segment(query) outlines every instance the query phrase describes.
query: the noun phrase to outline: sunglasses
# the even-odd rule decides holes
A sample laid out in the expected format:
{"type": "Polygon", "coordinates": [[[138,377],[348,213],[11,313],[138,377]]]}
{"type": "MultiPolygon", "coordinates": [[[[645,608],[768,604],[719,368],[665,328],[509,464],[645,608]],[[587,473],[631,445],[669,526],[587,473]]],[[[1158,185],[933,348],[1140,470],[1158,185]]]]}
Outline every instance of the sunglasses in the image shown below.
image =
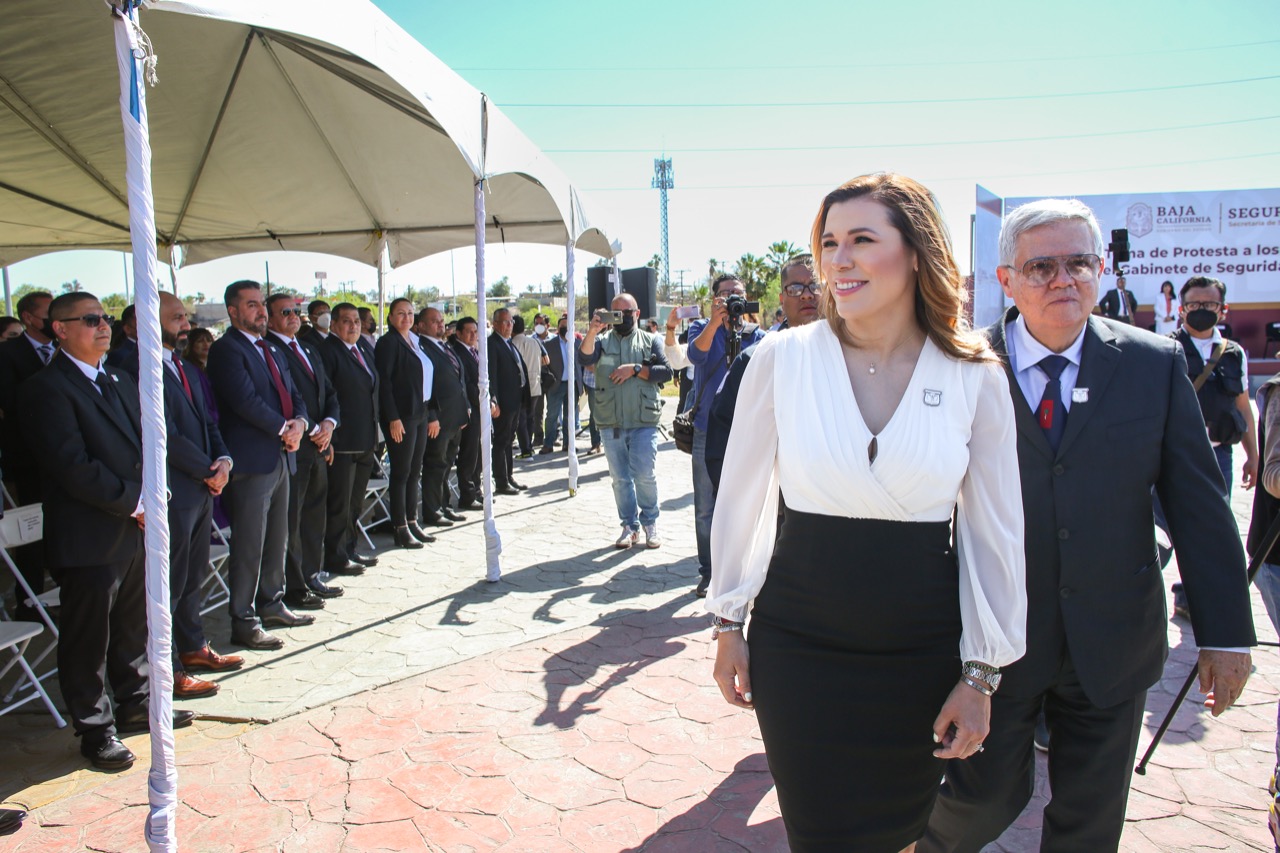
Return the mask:
{"type": "Polygon", "coordinates": [[[78,317],[66,318],[59,321],[66,323],[78,321],[82,322],[87,326],[91,328],[96,328],[102,323],[106,323],[109,327],[114,323],[116,318],[114,316],[103,314],[86,314],[78,317]]]}
{"type": "Polygon", "coordinates": [[[301,308],[298,308],[286,308],[280,309],[280,314],[283,316],[296,315],[300,317],[304,312],[301,308]]]}

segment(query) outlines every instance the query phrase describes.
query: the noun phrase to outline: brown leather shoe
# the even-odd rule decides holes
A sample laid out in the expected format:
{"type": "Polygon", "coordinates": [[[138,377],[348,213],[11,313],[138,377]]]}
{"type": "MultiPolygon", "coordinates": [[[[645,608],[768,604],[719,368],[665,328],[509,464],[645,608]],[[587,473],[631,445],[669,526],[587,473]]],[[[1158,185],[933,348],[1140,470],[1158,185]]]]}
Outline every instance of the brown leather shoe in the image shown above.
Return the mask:
{"type": "Polygon", "coordinates": [[[220,672],[238,669],[244,664],[244,658],[238,655],[221,655],[213,651],[210,646],[206,645],[200,651],[187,653],[180,653],[179,659],[183,669],[189,672],[194,671],[207,671],[220,672]]]}
{"type": "Polygon", "coordinates": [[[183,671],[176,671],[174,675],[174,697],[181,699],[189,699],[215,695],[219,689],[219,685],[213,682],[199,679],[183,671]]]}

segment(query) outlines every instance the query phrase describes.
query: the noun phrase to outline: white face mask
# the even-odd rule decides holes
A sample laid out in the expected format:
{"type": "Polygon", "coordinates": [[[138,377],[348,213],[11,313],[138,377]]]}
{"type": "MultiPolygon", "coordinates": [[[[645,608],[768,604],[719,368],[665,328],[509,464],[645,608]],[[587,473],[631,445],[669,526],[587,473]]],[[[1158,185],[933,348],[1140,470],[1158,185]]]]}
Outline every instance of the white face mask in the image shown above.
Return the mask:
{"type": "Polygon", "coordinates": [[[331,313],[324,313],[317,316],[315,323],[316,327],[322,330],[329,330],[331,323],[331,313]]]}
{"type": "Polygon", "coordinates": [[[547,327],[543,324],[536,324],[534,327],[534,332],[539,336],[545,335],[547,331],[547,327]]]}

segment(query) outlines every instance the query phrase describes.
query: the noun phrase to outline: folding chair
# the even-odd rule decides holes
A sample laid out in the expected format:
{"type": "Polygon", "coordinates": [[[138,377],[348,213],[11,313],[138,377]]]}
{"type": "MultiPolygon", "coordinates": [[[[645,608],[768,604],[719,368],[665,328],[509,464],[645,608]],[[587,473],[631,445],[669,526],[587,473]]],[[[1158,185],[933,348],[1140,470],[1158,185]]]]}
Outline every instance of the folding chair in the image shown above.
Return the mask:
{"type": "Polygon", "coordinates": [[[204,615],[226,604],[230,597],[229,586],[225,577],[225,565],[229,555],[229,544],[230,528],[220,529],[215,522],[211,525],[213,542],[210,547],[209,570],[202,584],[207,589],[202,600],[200,614],[204,615]]]}
{"type": "Polygon", "coordinates": [[[16,665],[20,667],[25,677],[19,680],[18,685],[29,684],[33,688],[29,694],[12,701],[12,695],[18,691],[16,687],[4,701],[10,703],[0,708],[0,717],[39,696],[54,719],[58,728],[66,727],[66,723],[55,707],[50,697],[24,656],[26,648],[32,639],[43,631],[41,624],[29,622],[2,622],[0,626],[0,650],[12,650],[13,654],[12,658],[0,668],[0,680],[16,665]]]}
{"type": "MultiPolygon", "coordinates": [[[[43,533],[42,504],[31,504],[7,510],[0,518],[0,558],[8,567],[16,581],[15,595],[36,612],[44,626],[48,628],[51,638],[49,645],[29,663],[24,660],[23,668],[36,669],[56,648],[59,632],[48,610],[59,605],[59,590],[55,588],[36,595],[9,554],[7,549],[40,541],[43,533]]],[[[24,680],[20,679],[0,701],[9,702],[23,686],[24,680]]],[[[43,681],[55,675],[57,671],[56,667],[40,675],[38,680],[43,681]]],[[[8,619],[1,607],[0,619],[8,619]]]]}

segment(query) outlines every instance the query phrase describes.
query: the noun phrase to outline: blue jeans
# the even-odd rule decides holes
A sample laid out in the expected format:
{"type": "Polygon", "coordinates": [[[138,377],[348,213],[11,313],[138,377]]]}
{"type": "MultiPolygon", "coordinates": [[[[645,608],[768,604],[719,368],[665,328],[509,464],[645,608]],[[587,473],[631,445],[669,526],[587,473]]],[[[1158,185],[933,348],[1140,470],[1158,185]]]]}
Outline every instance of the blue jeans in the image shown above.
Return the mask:
{"type": "Polygon", "coordinates": [[[589,426],[590,446],[593,448],[601,446],[601,434],[597,426],[595,418],[595,398],[596,390],[590,386],[585,388],[590,415],[589,420],[589,426]]]}
{"type": "Polygon", "coordinates": [[[1213,448],[1217,462],[1224,478],[1225,486],[1225,497],[1230,500],[1232,489],[1232,445],[1218,445],[1213,448]]]}
{"type": "Polygon", "coordinates": [[[628,429],[618,429],[606,427],[602,432],[604,452],[610,472],[615,500],[621,524],[632,530],[656,523],[659,513],[655,468],[658,440],[656,427],[644,427],[628,429]]]}
{"type": "Polygon", "coordinates": [[[705,578],[711,578],[711,528],[715,499],[712,483],[705,462],[706,432],[695,427],[692,454],[692,462],[695,520],[695,529],[700,575],[705,578]]]}
{"type": "Polygon", "coordinates": [[[543,450],[553,449],[559,429],[563,424],[564,430],[564,441],[567,448],[571,448],[567,414],[568,394],[569,383],[562,382],[546,394],[543,450]]]}
{"type": "MultiPolygon", "coordinates": [[[[1280,632],[1280,565],[1268,563],[1263,563],[1260,567],[1254,581],[1274,628],[1280,632]]],[[[1280,770],[1280,705],[1278,705],[1277,718],[1276,766],[1280,770]]]]}

